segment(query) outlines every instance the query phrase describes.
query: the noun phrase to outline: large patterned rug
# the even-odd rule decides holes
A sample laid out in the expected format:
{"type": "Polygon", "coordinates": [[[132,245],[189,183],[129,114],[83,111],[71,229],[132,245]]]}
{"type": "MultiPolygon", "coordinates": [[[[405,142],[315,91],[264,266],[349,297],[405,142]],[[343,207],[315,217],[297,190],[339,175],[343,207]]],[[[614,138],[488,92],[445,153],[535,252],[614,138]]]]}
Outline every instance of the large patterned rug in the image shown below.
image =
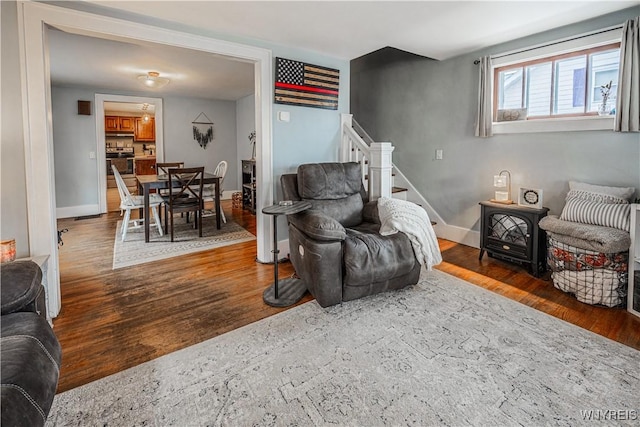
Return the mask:
{"type": "Polygon", "coordinates": [[[257,239],[254,235],[228,218],[227,223],[222,223],[219,231],[215,225],[215,218],[208,217],[203,219],[203,238],[198,237],[198,231],[192,228],[192,223],[186,223],[185,218],[176,218],[174,225],[176,229],[174,235],[174,242],[170,242],[170,234],[160,236],[155,226],[150,228],[150,242],[144,243],[144,228],[129,229],[125,241],[121,240],[121,222],[119,220],[116,228],[113,257],[113,269],[116,269],[159,260],[230,245],[257,239]]]}
{"type": "Polygon", "coordinates": [[[181,426],[344,425],[488,426],[553,425],[569,426],[594,424],[637,425],[640,407],[640,352],[438,271],[423,274],[420,283],[402,291],[378,295],[324,309],[313,301],[202,343],[61,394],[56,396],[47,425],[181,426]]]}

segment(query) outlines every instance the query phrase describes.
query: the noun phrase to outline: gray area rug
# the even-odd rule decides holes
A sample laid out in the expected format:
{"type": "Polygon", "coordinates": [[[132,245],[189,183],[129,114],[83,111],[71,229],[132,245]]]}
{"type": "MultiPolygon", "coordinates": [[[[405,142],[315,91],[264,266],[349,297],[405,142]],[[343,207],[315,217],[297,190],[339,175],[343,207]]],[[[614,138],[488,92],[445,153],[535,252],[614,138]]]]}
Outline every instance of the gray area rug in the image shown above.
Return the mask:
{"type": "Polygon", "coordinates": [[[402,291],[378,295],[324,309],[313,301],[183,350],[168,355],[56,396],[47,426],[140,425],[176,426],[347,425],[372,426],[393,425],[506,426],[575,425],[637,425],[640,406],[640,352],[438,271],[423,273],[419,284],[402,291]]]}
{"type": "Polygon", "coordinates": [[[125,242],[121,240],[121,221],[118,221],[116,229],[113,257],[113,269],[116,269],[159,260],[230,245],[257,239],[254,235],[236,223],[228,219],[226,224],[222,222],[220,231],[215,227],[215,217],[209,217],[203,218],[203,238],[198,237],[198,231],[192,228],[192,223],[186,223],[185,218],[176,217],[173,222],[176,229],[174,236],[174,242],[170,242],[170,234],[160,236],[156,227],[152,226],[150,230],[150,243],[144,243],[144,227],[128,230],[125,242]]]}

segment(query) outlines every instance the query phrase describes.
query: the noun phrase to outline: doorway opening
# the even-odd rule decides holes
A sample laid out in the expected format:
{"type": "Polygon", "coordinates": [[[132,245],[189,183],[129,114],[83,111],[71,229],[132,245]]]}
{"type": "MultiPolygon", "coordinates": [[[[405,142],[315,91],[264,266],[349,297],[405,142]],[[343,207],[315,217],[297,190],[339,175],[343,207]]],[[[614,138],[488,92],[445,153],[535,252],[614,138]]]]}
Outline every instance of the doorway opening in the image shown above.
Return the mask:
{"type": "Polygon", "coordinates": [[[137,189],[135,175],[139,172],[151,171],[155,173],[155,168],[143,167],[164,161],[163,99],[159,98],[106,94],[95,94],[96,119],[99,186],[100,192],[99,200],[101,213],[117,211],[120,199],[111,167],[113,163],[124,179],[130,192],[135,193],[137,189]]]}
{"type": "Polygon", "coordinates": [[[55,195],[53,165],[53,145],[51,115],[51,92],[49,68],[49,48],[45,30],[50,27],[73,33],[108,39],[144,40],[170,46],[196,50],[254,63],[256,90],[255,104],[257,161],[256,168],[256,181],[258,185],[256,195],[257,260],[268,262],[270,257],[272,226],[266,217],[260,213],[263,207],[273,203],[272,143],[271,126],[272,106],[271,102],[272,56],[269,50],[126,21],[41,3],[26,2],[21,4],[21,18],[19,22],[21,42],[24,49],[21,53],[24,66],[30,70],[23,83],[29,90],[24,89],[26,122],[25,130],[28,218],[31,255],[50,255],[47,277],[47,308],[51,317],[56,317],[61,307],[55,195]]]}

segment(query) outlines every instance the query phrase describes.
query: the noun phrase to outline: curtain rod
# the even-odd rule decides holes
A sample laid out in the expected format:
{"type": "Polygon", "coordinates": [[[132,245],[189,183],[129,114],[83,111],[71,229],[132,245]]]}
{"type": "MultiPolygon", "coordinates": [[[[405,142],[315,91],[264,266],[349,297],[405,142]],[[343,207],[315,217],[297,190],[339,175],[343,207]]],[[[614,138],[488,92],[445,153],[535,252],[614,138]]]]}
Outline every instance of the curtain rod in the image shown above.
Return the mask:
{"type": "MultiPolygon", "coordinates": [[[[545,47],[580,39],[583,38],[612,31],[623,28],[622,24],[606,28],[592,32],[570,37],[563,39],[557,40],[552,42],[544,43],[530,47],[522,49],[511,51],[496,55],[490,55],[491,59],[496,59],[517,54],[526,52],[538,49],[545,47]]],[[[473,61],[476,65],[480,63],[480,60],[477,59],[473,61]]]]}

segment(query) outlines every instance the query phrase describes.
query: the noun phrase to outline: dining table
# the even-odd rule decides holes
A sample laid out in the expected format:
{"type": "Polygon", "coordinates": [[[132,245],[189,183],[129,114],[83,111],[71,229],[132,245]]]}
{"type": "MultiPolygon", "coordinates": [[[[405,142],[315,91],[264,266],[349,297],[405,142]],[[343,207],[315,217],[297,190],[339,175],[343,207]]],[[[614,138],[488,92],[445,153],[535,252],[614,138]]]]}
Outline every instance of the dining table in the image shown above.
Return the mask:
{"type": "MultiPolygon", "coordinates": [[[[142,193],[144,206],[143,213],[144,217],[149,217],[149,206],[150,194],[152,190],[166,189],[169,188],[169,183],[168,174],[152,174],[148,175],[136,175],[139,190],[139,194],[142,193]]],[[[217,229],[221,229],[220,184],[222,177],[213,174],[205,172],[202,179],[203,184],[215,184],[215,207],[216,225],[217,229]]],[[[146,218],[144,222],[145,241],[147,244],[150,240],[150,222],[146,218]]],[[[200,180],[195,180],[193,184],[198,184],[200,180]]],[[[175,183],[174,187],[179,187],[179,183],[175,183]]]]}

